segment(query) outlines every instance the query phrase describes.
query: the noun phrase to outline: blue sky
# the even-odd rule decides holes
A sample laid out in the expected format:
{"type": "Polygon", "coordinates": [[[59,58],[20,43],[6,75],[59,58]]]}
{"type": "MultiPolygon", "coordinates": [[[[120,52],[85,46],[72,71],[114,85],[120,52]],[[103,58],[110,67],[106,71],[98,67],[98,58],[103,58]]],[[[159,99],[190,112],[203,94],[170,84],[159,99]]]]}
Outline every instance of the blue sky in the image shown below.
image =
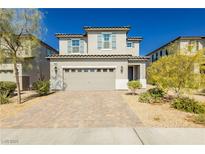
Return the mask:
{"type": "Polygon", "coordinates": [[[44,23],[48,30],[44,38],[45,42],[58,49],[58,41],[53,34],[58,33],[84,33],[83,26],[121,26],[130,25],[131,29],[128,35],[131,36],[142,36],[143,40],[141,43],[140,55],[144,55],[149,52],[157,48],[171,40],[179,36],[200,36],[205,35],[205,9],[41,9],[45,14],[44,23]]]}

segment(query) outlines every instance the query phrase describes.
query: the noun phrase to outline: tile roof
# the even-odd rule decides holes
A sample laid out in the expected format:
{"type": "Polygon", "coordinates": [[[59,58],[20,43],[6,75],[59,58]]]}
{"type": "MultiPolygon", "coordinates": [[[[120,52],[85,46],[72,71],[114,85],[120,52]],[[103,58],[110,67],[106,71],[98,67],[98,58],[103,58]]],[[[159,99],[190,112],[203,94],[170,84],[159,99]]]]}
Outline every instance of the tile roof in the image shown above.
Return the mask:
{"type": "Polygon", "coordinates": [[[132,26],[114,26],[106,27],[92,26],[85,26],[83,27],[85,31],[94,30],[118,30],[129,31],[131,27],[132,26]]]}
{"type": "Polygon", "coordinates": [[[85,36],[84,34],[73,34],[61,33],[57,33],[54,35],[58,38],[81,38],[85,36]]]}
{"type": "Polygon", "coordinates": [[[147,60],[150,58],[148,57],[136,56],[128,55],[130,54],[126,55],[88,55],[78,54],[74,55],[76,54],[66,55],[52,54],[54,55],[51,55],[47,57],[48,59],[55,58],[74,58],[78,59],[79,58],[106,58],[110,59],[115,58],[124,58],[128,59],[132,61],[133,60],[147,60]]]}
{"type": "Polygon", "coordinates": [[[140,41],[144,38],[137,36],[135,37],[127,37],[127,40],[130,41],[140,41]]]}

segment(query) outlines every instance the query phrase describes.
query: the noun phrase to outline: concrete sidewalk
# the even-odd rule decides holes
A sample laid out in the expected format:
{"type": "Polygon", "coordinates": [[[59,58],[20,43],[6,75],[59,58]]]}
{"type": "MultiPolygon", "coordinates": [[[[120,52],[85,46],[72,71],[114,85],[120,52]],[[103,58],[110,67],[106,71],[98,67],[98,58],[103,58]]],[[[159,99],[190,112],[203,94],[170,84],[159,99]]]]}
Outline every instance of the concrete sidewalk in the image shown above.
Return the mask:
{"type": "Polygon", "coordinates": [[[97,144],[106,144],[110,145],[127,144],[137,145],[148,144],[205,144],[205,129],[191,128],[33,128],[31,129],[0,129],[0,133],[1,144],[70,144],[79,145],[86,144],[84,145],[97,144]]]}

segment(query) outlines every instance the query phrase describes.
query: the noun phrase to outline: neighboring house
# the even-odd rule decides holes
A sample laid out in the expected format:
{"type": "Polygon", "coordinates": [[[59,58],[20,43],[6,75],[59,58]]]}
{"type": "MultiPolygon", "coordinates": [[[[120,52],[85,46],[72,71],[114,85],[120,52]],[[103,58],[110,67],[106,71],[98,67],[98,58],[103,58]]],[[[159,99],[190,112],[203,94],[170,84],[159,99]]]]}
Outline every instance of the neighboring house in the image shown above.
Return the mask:
{"type": "Polygon", "coordinates": [[[205,36],[181,36],[169,42],[155,50],[145,55],[150,57],[149,62],[151,63],[157,61],[160,57],[165,56],[167,56],[173,53],[177,52],[181,52],[182,54],[187,53],[193,53],[193,54],[202,49],[205,48],[205,36]],[[190,52],[187,52],[188,51],[190,52]]]}
{"type": "MultiPolygon", "coordinates": [[[[47,79],[47,81],[50,77],[50,64],[48,60],[46,58],[47,56],[55,53],[59,53],[53,48],[44,42],[40,40],[38,41],[40,42],[39,47],[38,47],[34,50],[32,50],[30,46],[23,46],[19,52],[19,56],[24,59],[23,60],[22,62],[17,64],[18,68],[19,75],[20,85],[21,90],[29,90],[34,82],[40,79],[47,79]]],[[[7,58],[5,63],[1,64],[0,65],[0,81],[11,81],[16,82],[16,81],[14,73],[14,67],[9,58],[7,58]]],[[[2,41],[1,42],[0,47],[3,48],[2,41]]],[[[29,43],[29,39],[28,41],[25,43],[29,43]]]]}
{"type": "Polygon", "coordinates": [[[139,57],[139,48],[142,37],[128,37],[127,35],[130,29],[130,26],[112,27],[85,27],[84,26],[85,34],[67,34],[57,33],[56,36],[59,40],[59,55],[52,55],[47,57],[50,59],[51,88],[57,90],[104,90],[127,89],[127,84],[129,80],[139,80],[145,89],[146,85],[146,78],[145,74],[147,57],[139,57]]]}
{"type": "MultiPolygon", "coordinates": [[[[161,57],[170,55],[171,54],[178,52],[180,52],[180,54],[187,54],[191,55],[196,53],[198,51],[205,49],[205,36],[181,36],[169,42],[155,50],[145,55],[150,57],[148,64],[149,65],[154,62],[161,58],[161,57]]],[[[200,70],[198,66],[197,64],[194,70],[197,74],[198,73],[201,71],[201,73],[205,73],[205,70],[203,69],[200,70]]],[[[205,62],[200,66],[205,67],[205,62]]]]}

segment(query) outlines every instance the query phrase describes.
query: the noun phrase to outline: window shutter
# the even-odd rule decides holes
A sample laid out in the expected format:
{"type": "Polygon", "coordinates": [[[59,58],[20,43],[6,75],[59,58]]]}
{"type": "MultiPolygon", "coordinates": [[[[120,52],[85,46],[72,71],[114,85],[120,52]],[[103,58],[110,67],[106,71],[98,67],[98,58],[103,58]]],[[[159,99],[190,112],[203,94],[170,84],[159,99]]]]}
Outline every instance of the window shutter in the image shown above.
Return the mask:
{"type": "Polygon", "coordinates": [[[114,33],[112,33],[112,48],[115,49],[116,49],[116,34],[114,33]]]}
{"type": "Polygon", "coordinates": [[[84,52],[84,40],[80,40],[80,53],[83,54],[84,52]]]}
{"type": "Polygon", "coordinates": [[[132,42],[132,48],[134,48],[134,42],[132,42]]]}
{"type": "Polygon", "coordinates": [[[102,48],[102,36],[103,35],[99,34],[97,36],[97,48],[100,49],[102,48]]]}
{"type": "Polygon", "coordinates": [[[71,40],[69,38],[68,43],[68,51],[67,49],[68,54],[70,54],[72,50],[71,44],[71,40]]]}

